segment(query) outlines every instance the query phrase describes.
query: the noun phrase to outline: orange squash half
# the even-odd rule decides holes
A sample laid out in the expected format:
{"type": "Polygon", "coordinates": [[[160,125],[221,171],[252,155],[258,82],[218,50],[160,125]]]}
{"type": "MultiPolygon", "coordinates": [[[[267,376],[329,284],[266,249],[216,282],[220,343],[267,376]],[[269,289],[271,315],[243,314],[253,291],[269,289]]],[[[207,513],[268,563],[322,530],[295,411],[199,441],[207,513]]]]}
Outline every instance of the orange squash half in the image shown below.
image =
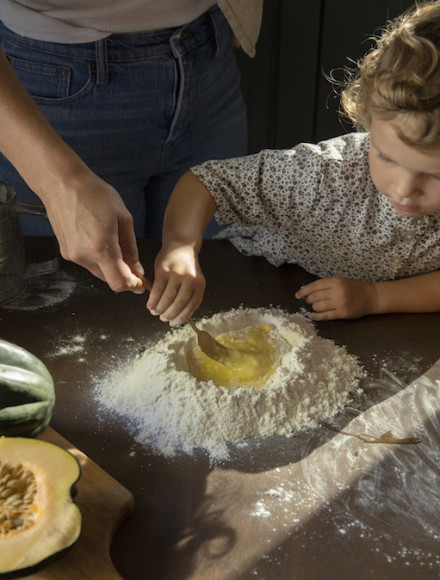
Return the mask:
{"type": "Polygon", "coordinates": [[[80,534],[81,526],[81,517],[80,510],[73,501],[73,493],[76,483],[80,476],[80,467],[76,458],[66,450],[54,444],[35,439],[16,437],[0,437],[0,578],[15,578],[35,572],[74,543],[80,534]]]}

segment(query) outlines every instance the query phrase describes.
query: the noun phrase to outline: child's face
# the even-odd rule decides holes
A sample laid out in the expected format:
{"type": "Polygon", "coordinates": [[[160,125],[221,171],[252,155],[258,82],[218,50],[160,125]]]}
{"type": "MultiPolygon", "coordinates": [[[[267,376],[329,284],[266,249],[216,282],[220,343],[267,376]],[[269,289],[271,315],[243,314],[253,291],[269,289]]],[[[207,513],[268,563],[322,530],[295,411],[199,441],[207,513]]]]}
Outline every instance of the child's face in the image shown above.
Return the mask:
{"type": "Polygon", "coordinates": [[[394,208],[399,214],[410,217],[416,217],[440,211],[440,147],[428,150],[421,150],[407,145],[400,140],[396,131],[395,126],[406,127],[410,132],[411,119],[406,115],[400,115],[390,120],[381,120],[373,116],[370,129],[371,141],[369,156],[369,162],[370,172],[373,182],[378,190],[387,197],[394,208]]]}

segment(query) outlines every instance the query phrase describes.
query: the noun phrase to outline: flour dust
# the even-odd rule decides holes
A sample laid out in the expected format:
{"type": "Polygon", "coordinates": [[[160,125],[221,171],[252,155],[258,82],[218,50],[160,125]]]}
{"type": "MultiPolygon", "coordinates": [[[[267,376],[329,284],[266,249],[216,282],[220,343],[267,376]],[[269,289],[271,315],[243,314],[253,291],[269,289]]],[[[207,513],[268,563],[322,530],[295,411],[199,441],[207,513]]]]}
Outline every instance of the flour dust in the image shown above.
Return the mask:
{"type": "Polygon", "coordinates": [[[364,373],[356,358],[332,341],[318,336],[312,323],[301,315],[287,313],[279,309],[250,309],[240,308],[217,314],[211,318],[200,321],[200,326],[215,336],[247,327],[270,323],[291,347],[282,357],[278,368],[262,388],[249,388],[239,387],[233,390],[216,386],[212,381],[200,382],[188,371],[187,355],[195,346],[194,332],[186,325],[174,330],[133,362],[111,373],[100,382],[96,390],[96,397],[104,409],[122,416],[129,424],[137,441],[149,446],[162,455],[172,455],[180,451],[191,454],[198,448],[204,449],[213,460],[228,459],[228,443],[237,443],[258,436],[280,435],[289,436],[302,427],[316,426],[319,420],[333,415],[346,404],[352,391],[359,390],[359,380],[364,373]]]}

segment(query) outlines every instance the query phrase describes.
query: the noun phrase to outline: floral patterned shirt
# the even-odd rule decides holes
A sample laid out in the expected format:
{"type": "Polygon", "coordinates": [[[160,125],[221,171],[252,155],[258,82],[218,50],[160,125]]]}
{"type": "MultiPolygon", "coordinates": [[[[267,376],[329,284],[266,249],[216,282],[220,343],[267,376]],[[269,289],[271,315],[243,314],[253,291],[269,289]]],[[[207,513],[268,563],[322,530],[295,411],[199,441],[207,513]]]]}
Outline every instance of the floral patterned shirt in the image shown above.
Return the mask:
{"type": "Polygon", "coordinates": [[[301,144],[289,150],[265,150],[257,154],[235,159],[208,161],[192,169],[213,195],[217,205],[216,219],[221,224],[230,224],[217,237],[229,239],[243,254],[263,256],[272,264],[293,263],[320,277],[344,276],[370,282],[400,278],[431,272],[440,268],[440,213],[414,218],[398,214],[385,196],[376,189],[371,179],[368,162],[369,133],[352,133],[315,144],[301,144]]]}

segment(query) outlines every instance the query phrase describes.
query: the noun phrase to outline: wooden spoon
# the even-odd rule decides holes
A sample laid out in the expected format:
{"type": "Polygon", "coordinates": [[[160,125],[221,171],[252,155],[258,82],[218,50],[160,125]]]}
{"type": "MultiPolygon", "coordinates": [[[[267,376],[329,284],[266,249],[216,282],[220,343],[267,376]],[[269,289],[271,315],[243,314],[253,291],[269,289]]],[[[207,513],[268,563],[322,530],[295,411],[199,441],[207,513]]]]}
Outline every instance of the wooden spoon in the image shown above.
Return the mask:
{"type": "MultiPolygon", "coordinates": [[[[222,364],[226,365],[231,361],[232,355],[231,350],[221,344],[217,341],[206,331],[199,329],[190,317],[187,322],[195,332],[197,337],[197,342],[200,349],[204,354],[222,364]]],[[[151,281],[141,275],[141,279],[145,288],[150,292],[152,287],[151,281]]]]}

